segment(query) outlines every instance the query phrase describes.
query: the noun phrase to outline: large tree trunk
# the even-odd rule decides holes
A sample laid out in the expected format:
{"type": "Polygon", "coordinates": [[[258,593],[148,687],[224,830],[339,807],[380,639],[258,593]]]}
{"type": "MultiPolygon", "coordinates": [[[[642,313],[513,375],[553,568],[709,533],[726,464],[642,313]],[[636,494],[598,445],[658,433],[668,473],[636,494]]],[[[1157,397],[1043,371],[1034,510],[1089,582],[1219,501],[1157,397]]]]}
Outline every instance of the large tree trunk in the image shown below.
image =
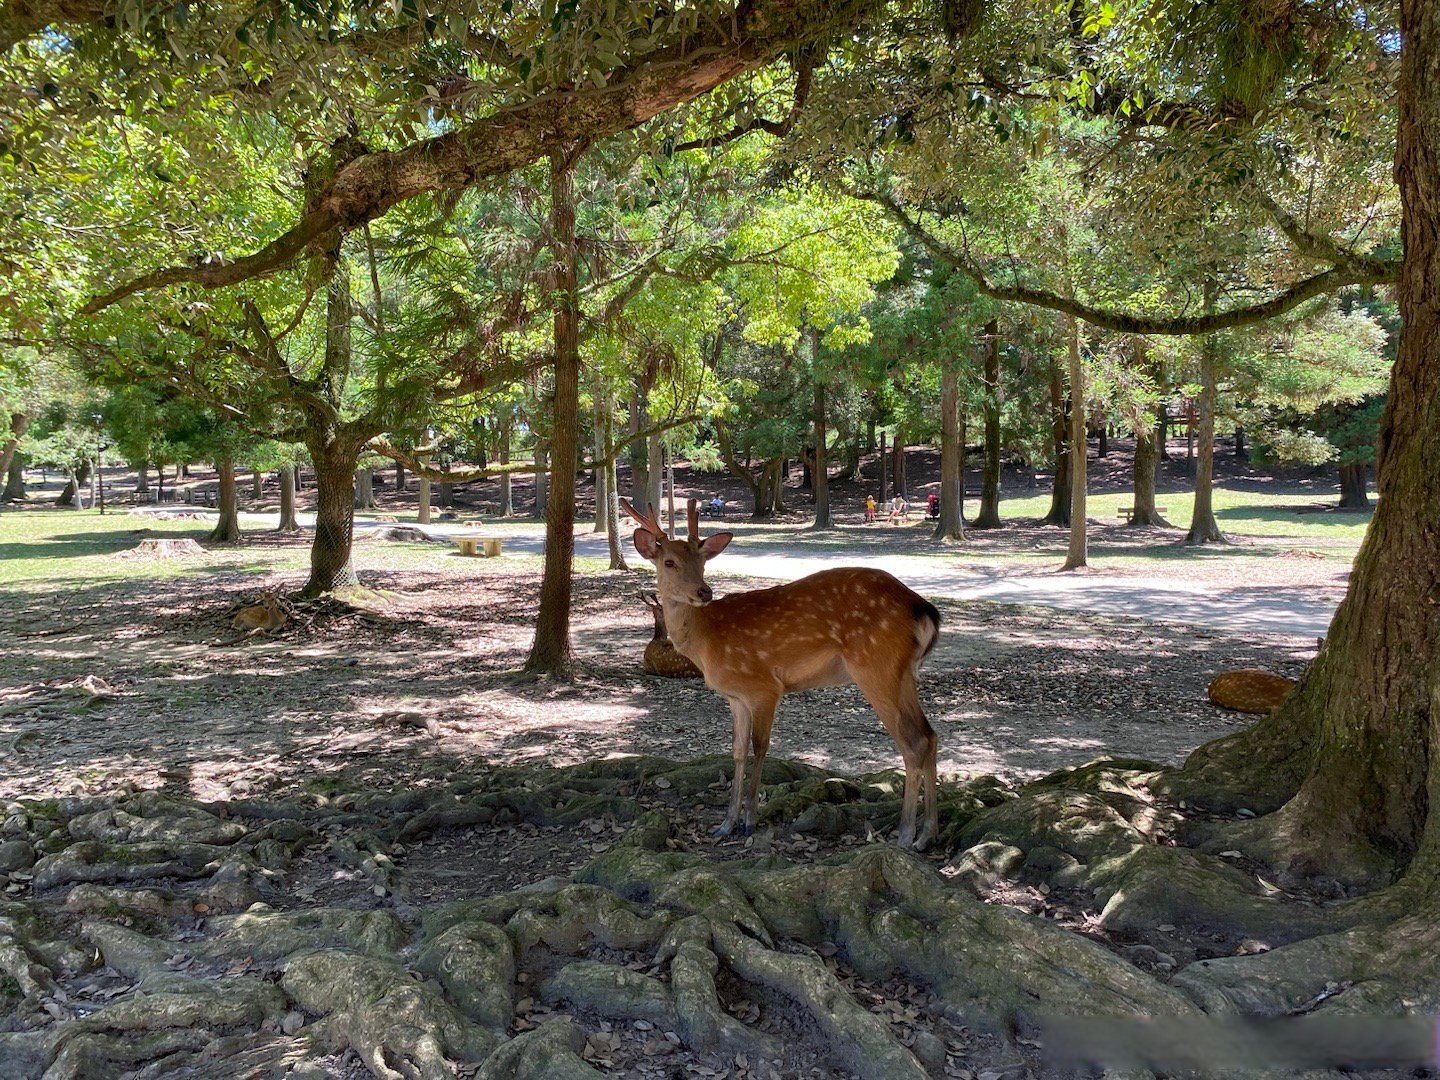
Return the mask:
{"type": "Polygon", "coordinates": [[[1341,464],[1339,468],[1341,495],[1339,505],[1340,509],[1351,509],[1360,510],[1369,509],[1371,504],[1367,491],[1367,465],[1364,461],[1341,464]]]}
{"type": "MultiPolygon", "coordinates": [[[[1136,418],[1134,429],[1134,451],[1132,481],[1132,516],[1128,525],[1135,527],[1170,527],[1170,523],[1159,514],[1156,508],[1156,472],[1159,455],[1157,425],[1147,422],[1145,416],[1136,418]]],[[[1145,370],[1147,363],[1147,352],[1143,339],[1136,338],[1133,342],[1134,360],[1137,370],[1145,370]]]]}
{"type": "Polygon", "coordinates": [[[356,587],[359,583],[351,561],[355,502],[354,484],[358,449],[331,434],[315,434],[306,441],[315,467],[316,489],[316,515],[315,534],[311,550],[311,571],[302,594],[308,597],[319,596],[340,588],[356,587]]]}
{"type": "MultiPolygon", "coordinates": [[[[814,487],[816,514],[812,529],[827,529],[832,527],[828,483],[828,463],[826,449],[827,430],[826,409],[826,388],[818,372],[814,375],[813,394],[813,416],[815,448],[812,478],[814,487]]],[[[812,343],[817,355],[819,346],[819,330],[811,328],[812,343]]]]}
{"type": "Polygon", "coordinates": [[[992,319],[985,327],[984,377],[985,385],[984,412],[984,456],[980,511],[971,527],[979,529],[997,528],[1002,524],[999,513],[1002,469],[1001,417],[1002,395],[1000,380],[1000,351],[997,319],[992,319]]]}
{"type": "Polygon", "coordinates": [[[1169,416],[1167,403],[1163,400],[1157,405],[1156,415],[1157,456],[1161,462],[1169,459],[1168,445],[1169,431],[1169,416]]]}
{"type": "Polygon", "coordinates": [[[1067,360],[1071,407],[1070,418],[1070,455],[1071,471],[1070,534],[1066,560],[1062,569],[1069,570],[1083,568],[1088,564],[1086,390],[1079,341],[1079,325],[1074,316],[1067,316],[1067,335],[1068,339],[1067,360]]]}
{"type": "MultiPolygon", "coordinates": [[[[499,461],[502,466],[508,466],[511,461],[511,439],[513,423],[511,416],[507,413],[498,426],[498,449],[499,461]]],[[[501,473],[499,481],[500,489],[500,496],[498,512],[501,517],[510,517],[513,513],[513,495],[511,474],[507,471],[501,473]]]]}
{"type": "Polygon", "coordinates": [[[236,472],[233,459],[225,458],[216,463],[218,478],[218,496],[217,501],[218,517],[216,525],[206,538],[207,542],[218,544],[231,544],[240,542],[241,534],[238,522],[238,502],[236,472]]]}
{"type": "Polygon", "coordinates": [[[354,504],[356,509],[373,509],[375,505],[373,487],[373,469],[366,468],[357,470],[354,483],[354,504]]]}
{"type": "Polygon", "coordinates": [[[1292,795],[1280,810],[1254,822],[1244,847],[1286,871],[1323,874],[1347,883],[1382,881],[1409,865],[1415,889],[1400,906],[1405,915],[1417,901],[1433,911],[1434,879],[1440,871],[1440,721],[1440,623],[1434,605],[1440,586],[1440,389],[1440,6],[1417,0],[1401,3],[1402,48],[1396,176],[1401,196],[1404,261],[1398,286],[1401,331],[1377,448],[1378,505],[1351,574],[1349,588],[1317,657],[1296,689],[1274,714],[1249,731],[1201,748],[1187,764],[1188,779],[1198,785],[1229,786],[1254,807],[1273,806],[1292,795]]]}
{"type": "Polygon", "coordinates": [[[252,472],[251,498],[255,500],[263,499],[263,481],[264,473],[260,468],[256,467],[252,472]]]}
{"type": "Polygon", "coordinates": [[[1064,385],[1064,375],[1058,362],[1052,360],[1050,372],[1050,404],[1052,453],[1054,468],[1050,508],[1043,520],[1044,524],[1068,525],[1070,521],[1071,479],[1071,465],[1069,448],[1068,421],[1069,412],[1064,385]]]}
{"type": "Polygon", "coordinates": [[[575,208],[571,163],[567,155],[558,151],[551,153],[551,240],[554,263],[554,330],[555,383],[552,433],[549,450],[555,464],[548,501],[544,568],[534,642],[524,667],[526,672],[562,677],[569,674],[572,660],[569,627],[571,605],[575,500],[575,464],[579,438],[578,412],[580,371],[575,208]]]}
{"type": "MultiPolygon", "coordinates": [[[[1207,335],[1202,342],[1200,353],[1201,394],[1198,403],[1198,452],[1196,463],[1192,520],[1185,542],[1192,544],[1222,543],[1226,541],[1213,514],[1213,480],[1217,384],[1216,357],[1217,342],[1214,335],[1207,335]]],[[[1213,299],[1207,302],[1207,309],[1213,308],[1213,299]]]]}
{"type": "Polygon", "coordinates": [[[277,531],[284,533],[295,533],[300,529],[296,513],[295,466],[291,463],[280,468],[280,505],[277,531]]]}
{"type": "Polygon", "coordinates": [[[939,519],[933,535],[938,540],[964,540],[964,527],[962,509],[963,487],[963,460],[964,450],[959,421],[959,375],[953,368],[946,368],[941,374],[941,414],[942,426],[939,519]]]}
{"type": "MultiPolygon", "coordinates": [[[[417,479],[417,523],[423,525],[432,523],[433,496],[433,490],[431,480],[420,475],[417,479]]],[[[428,455],[421,458],[421,464],[428,466],[430,462],[428,455]]]]}
{"type": "Polygon", "coordinates": [[[448,509],[453,508],[455,504],[454,497],[454,484],[443,481],[438,483],[437,502],[440,507],[448,509]]]}
{"type": "Polygon", "coordinates": [[[72,505],[77,509],[83,509],[83,501],[82,494],[84,487],[89,481],[91,473],[91,467],[89,461],[83,461],[78,470],[70,470],[67,483],[55,500],[56,506],[65,506],[72,505]]]}
{"type": "Polygon", "coordinates": [[[11,415],[10,424],[10,432],[0,444],[0,474],[8,473],[17,455],[19,442],[29,428],[29,414],[17,411],[11,415]]]}
{"type": "Polygon", "coordinates": [[[134,491],[135,496],[148,494],[150,490],[149,477],[149,461],[141,461],[136,463],[137,479],[134,491]]]}
{"type": "Polygon", "coordinates": [[[892,452],[892,483],[894,494],[908,498],[908,488],[906,480],[906,470],[905,441],[903,437],[903,431],[897,424],[892,452]]]}
{"type": "Polygon", "coordinates": [[[3,494],[0,494],[0,502],[16,502],[25,500],[27,496],[24,483],[24,472],[25,466],[24,455],[17,452],[11,456],[6,473],[6,481],[3,494]]]}
{"type": "Polygon", "coordinates": [[[646,415],[641,396],[638,392],[629,400],[629,428],[632,439],[627,451],[630,465],[630,502],[636,507],[644,511],[650,498],[649,484],[650,478],[648,438],[637,438],[646,423],[646,415]]]}

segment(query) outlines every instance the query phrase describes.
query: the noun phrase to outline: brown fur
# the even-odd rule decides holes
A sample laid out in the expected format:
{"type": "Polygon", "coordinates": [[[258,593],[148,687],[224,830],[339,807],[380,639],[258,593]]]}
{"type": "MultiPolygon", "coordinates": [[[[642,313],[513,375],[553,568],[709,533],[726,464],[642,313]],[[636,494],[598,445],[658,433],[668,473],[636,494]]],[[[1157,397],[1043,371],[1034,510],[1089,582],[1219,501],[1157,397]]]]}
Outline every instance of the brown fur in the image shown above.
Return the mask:
{"type": "Polygon", "coordinates": [[[1219,707],[1252,714],[1268,714],[1280,705],[1296,684],[1296,680],[1255,668],[1248,668],[1223,672],[1214,677],[1209,686],[1208,692],[1209,702],[1219,707]]]}
{"type": "Polygon", "coordinates": [[[644,593],[641,600],[651,609],[654,620],[654,636],[645,648],[642,661],[643,670],[649,674],[674,678],[702,678],[702,673],[694,663],[678,652],[670,640],[665,626],[663,608],[656,593],[644,593]]]}
{"type": "Polygon", "coordinates": [[[262,594],[258,604],[241,608],[232,621],[232,629],[243,631],[249,634],[266,633],[282,628],[286,621],[286,614],[279,601],[278,595],[270,591],[262,594]]]}
{"type": "Polygon", "coordinates": [[[688,539],[669,539],[657,521],[622,502],[625,511],[642,524],[633,536],[637,551],[655,565],[665,622],[676,650],[697,665],[709,686],[728,700],[732,713],[732,756],[736,767],[730,806],[719,834],[728,834],[742,819],[745,832],[753,829],[763,766],[779,699],[788,692],[853,682],[861,690],[901,752],[906,775],[901,811],[900,844],[924,847],[937,833],[936,737],[921,708],[916,681],[919,665],[937,640],[940,617],[935,607],[886,572],[860,567],[826,570],[789,584],[716,598],[704,579],[705,562],[722,552],[733,537],[726,531],[701,540],[696,502],[690,500],[688,539]],[[925,824],[916,836],[916,810],[923,789],[925,824]],[[747,758],[753,751],[754,763],[747,791],[744,781],[747,758]]]}

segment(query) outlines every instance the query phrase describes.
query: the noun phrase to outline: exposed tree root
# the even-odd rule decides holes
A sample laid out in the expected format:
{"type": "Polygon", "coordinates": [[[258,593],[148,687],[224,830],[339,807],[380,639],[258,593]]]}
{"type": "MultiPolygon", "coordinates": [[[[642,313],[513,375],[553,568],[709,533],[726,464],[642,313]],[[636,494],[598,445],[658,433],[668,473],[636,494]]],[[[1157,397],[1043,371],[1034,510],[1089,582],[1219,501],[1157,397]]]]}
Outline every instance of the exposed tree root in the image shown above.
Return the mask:
{"type": "Polygon", "coordinates": [[[1440,1010],[1440,923],[1403,904],[1299,905],[1235,860],[1174,845],[1187,827],[1184,810],[1154,792],[1167,774],[1141,762],[1098,762],[1016,790],[985,780],[946,790],[941,831],[957,845],[946,869],[888,844],[860,842],[897,811],[893,775],[841,779],[787,763],[767,763],[767,822],[851,833],[852,845],[808,863],[686,841],[674,808],[724,796],[728,760],[679,765],[636,758],[567,770],[496,770],[427,791],[348,793],[311,801],[250,800],[223,807],[152,794],[9,806],[1,832],[38,850],[30,896],[0,905],[0,1002],[19,1004],[0,1040],[1,1077],[163,1076],[169,1068],[216,1075],[296,1071],[321,1054],[354,1051],[376,1077],[411,1080],[453,1076],[461,1067],[482,1077],[593,1080],[610,1031],[649,1032],[657,1055],[684,1051],[721,1068],[737,1056],[784,1075],[823,1062],[864,1077],[925,1077],[944,1064],[948,1044],[927,1032],[928,1043],[868,1006],[864,989],[898,982],[918,988],[930,1024],[1030,1032],[1051,1012],[1122,1016],[1440,1010]],[[599,821],[629,828],[571,875],[443,903],[421,903],[409,880],[408,850],[438,830],[599,821]],[[1139,933],[1162,923],[1261,938],[1271,952],[1196,962],[1165,983],[1100,942],[979,896],[1019,879],[1091,898],[1099,927],[1139,933]],[[295,899],[290,878],[303,851],[350,876],[368,909],[295,899]]]}

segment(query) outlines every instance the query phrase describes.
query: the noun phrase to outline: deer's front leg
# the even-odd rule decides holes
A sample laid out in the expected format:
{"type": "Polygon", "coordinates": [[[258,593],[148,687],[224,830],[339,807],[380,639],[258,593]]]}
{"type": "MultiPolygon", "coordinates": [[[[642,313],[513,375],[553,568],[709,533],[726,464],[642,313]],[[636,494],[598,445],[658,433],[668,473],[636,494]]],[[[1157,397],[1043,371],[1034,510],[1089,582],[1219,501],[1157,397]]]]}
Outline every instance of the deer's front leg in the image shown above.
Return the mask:
{"type": "Polygon", "coordinates": [[[726,836],[731,834],[736,823],[740,818],[746,758],[750,748],[752,722],[750,708],[737,698],[729,698],[732,715],[732,751],[734,770],[730,803],[726,816],[714,832],[714,836],[726,836]]]}

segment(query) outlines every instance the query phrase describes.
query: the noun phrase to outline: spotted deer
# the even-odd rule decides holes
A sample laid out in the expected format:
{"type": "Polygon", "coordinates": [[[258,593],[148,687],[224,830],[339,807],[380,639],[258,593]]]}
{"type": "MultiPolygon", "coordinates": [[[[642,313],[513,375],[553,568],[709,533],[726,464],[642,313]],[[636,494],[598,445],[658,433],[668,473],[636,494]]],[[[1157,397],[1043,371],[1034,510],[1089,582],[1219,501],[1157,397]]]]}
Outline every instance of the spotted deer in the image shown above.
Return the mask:
{"type": "Polygon", "coordinates": [[[640,524],[632,536],[637,552],[656,566],[658,591],[671,640],[678,651],[696,664],[708,685],[728,701],[732,713],[734,777],[728,813],[714,834],[728,836],[739,822],[747,835],[755,826],[758,792],[777,706],[783,694],[818,687],[856,683],[899,748],[906,771],[899,836],[900,846],[924,849],[937,833],[936,737],[921,708],[916,681],[918,669],[937,641],[941,616],[933,605],[886,572],[860,567],[829,569],[785,585],[717,597],[703,579],[706,563],[726,549],[734,534],[723,531],[701,539],[697,502],[689,500],[687,538],[671,539],[656,519],[622,500],[622,509],[640,524]],[[925,797],[925,821],[917,837],[915,819],[921,787],[925,797]],[[747,791],[744,784],[747,757],[753,750],[754,764],[747,791]]]}

